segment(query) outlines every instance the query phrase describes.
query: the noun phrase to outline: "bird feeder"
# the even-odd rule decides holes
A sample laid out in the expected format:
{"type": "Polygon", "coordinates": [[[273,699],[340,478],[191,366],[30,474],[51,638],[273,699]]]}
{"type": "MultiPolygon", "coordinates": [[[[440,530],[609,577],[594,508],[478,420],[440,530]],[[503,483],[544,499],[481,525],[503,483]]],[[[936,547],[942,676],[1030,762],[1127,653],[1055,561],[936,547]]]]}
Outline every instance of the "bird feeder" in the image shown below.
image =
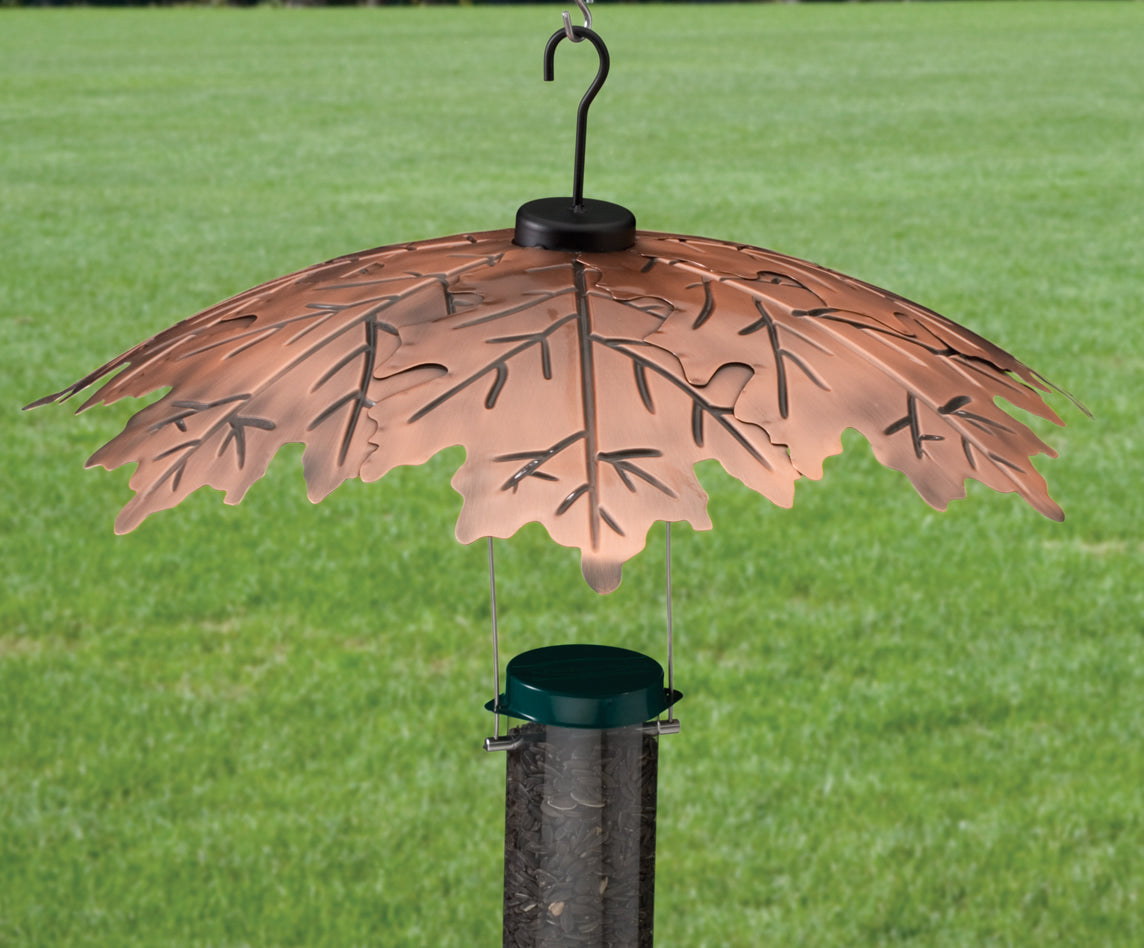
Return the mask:
{"type": "Polygon", "coordinates": [[[974,479],[1002,492],[1015,492],[1048,517],[1063,518],[1031,458],[1054,453],[1031,429],[998,406],[997,399],[1063,425],[1040,394],[1059,390],[1004,350],[952,321],[895,294],[804,260],[740,243],[639,230],[629,209],[582,195],[587,111],[609,72],[608,48],[590,26],[572,26],[566,18],[544,51],[544,79],[553,80],[555,51],[562,41],[587,42],[598,52],[599,69],[578,110],[572,196],[527,201],[511,228],[398,244],[347,255],[257,286],[161,332],[35,405],[64,400],[103,379],[80,409],[169,387],[87,462],[111,468],[134,462],[133,496],[115,525],[122,533],[208,484],[237,504],[283,444],[301,441],[309,497],[318,502],[348,477],[376,480],[397,466],[422,463],[446,447],[463,446],[467,457],[452,482],[465,500],[455,534],[462,543],[488,538],[493,624],[494,734],[485,747],[507,752],[504,945],[652,945],[658,741],[675,730],[668,546],[668,681],[655,659],[604,645],[552,645],[512,658],[501,694],[492,539],[539,521],[557,542],[580,550],[583,576],[601,594],[617,588],[623,562],[640,552],[651,524],[683,521],[700,530],[712,526],[693,465],[708,458],[776,504],[790,506],[796,479],[822,477],[824,459],[842,450],[841,433],[851,427],[866,437],[879,461],[905,473],[925,500],[941,510],[974,479]],[[502,715],[524,721],[501,736],[502,715]]]}
{"type": "Polygon", "coordinates": [[[489,738],[486,748],[507,751],[504,877],[504,945],[519,948],[562,945],[651,946],[653,926],[658,749],[659,735],[678,731],[678,722],[657,720],[680,697],[665,687],[663,668],[653,658],[627,649],[597,645],[564,645],[539,648],[516,656],[506,667],[507,690],[488,709],[526,721],[503,738],[489,738]]]}

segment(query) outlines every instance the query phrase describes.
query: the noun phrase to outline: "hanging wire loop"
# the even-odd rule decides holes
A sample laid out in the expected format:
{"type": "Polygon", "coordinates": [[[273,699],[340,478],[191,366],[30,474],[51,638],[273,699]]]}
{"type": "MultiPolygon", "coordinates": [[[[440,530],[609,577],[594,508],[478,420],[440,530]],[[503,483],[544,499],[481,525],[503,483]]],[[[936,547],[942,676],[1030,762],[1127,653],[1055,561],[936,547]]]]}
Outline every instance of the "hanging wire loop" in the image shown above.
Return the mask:
{"type": "Polygon", "coordinates": [[[492,627],[493,664],[494,668],[493,683],[494,681],[493,700],[494,726],[494,739],[500,739],[500,723],[499,708],[500,686],[499,657],[499,641],[493,539],[490,535],[488,539],[488,566],[490,585],[490,608],[492,627]]]}
{"type": "MultiPolygon", "coordinates": [[[[581,100],[577,109],[576,139],[574,160],[573,208],[578,212],[583,211],[583,193],[587,119],[588,109],[605,82],[610,68],[610,57],[603,39],[588,27],[571,26],[570,31],[572,36],[589,40],[596,49],[599,57],[599,64],[596,76],[581,100]]],[[[554,32],[547,42],[544,54],[544,82],[554,81],[554,61],[556,46],[570,35],[562,29],[554,32]]]]}
{"type": "Polygon", "coordinates": [[[668,707],[668,724],[675,724],[674,709],[675,698],[674,683],[673,611],[672,596],[671,530],[671,521],[665,521],[665,591],[667,628],[667,652],[668,700],[671,702],[668,707]]]}
{"type": "MultiPolygon", "coordinates": [[[[565,34],[570,41],[577,43],[582,41],[582,37],[576,36],[571,22],[570,15],[566,10],[562,14],[565,34]]],[[[583,26],[589,29],[592,27],[593,21],[592,16],[587,4],[592,0],[576,0],[576,3],[585,19],[583,26]]]]}

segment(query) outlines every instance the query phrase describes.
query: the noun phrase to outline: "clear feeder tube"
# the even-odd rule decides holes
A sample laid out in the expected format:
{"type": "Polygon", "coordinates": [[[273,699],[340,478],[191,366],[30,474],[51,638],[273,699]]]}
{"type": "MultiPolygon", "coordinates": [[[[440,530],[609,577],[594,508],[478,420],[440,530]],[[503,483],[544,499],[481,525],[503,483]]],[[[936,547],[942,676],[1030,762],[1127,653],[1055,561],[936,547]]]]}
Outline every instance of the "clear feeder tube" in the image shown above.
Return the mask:
{"type": "Polygon", "coordinates": [[[505,948],[651,948],[653,941],[658,749],[660,731],[674,733],[678,725],[662,728],[653,720],[680,696],[664,689],[662,666],[637,652],[607,646],[569,645],[544,647],[516,656],[507,667],[505,694],[487,708],[528,721],[503,738],[490,738],[485,747],[507,750],[503,930],[505,948]]]}
{"type": "Polygon", "coordinates": [[[590,945],[606,948],[651,948],[653,927],[658,737],[638,726],[606,729],[571,728],[532,723],[519,728],[519,744],[508,752],[506,786],[504,924],[504,948],[549,948],[590,945]]]}

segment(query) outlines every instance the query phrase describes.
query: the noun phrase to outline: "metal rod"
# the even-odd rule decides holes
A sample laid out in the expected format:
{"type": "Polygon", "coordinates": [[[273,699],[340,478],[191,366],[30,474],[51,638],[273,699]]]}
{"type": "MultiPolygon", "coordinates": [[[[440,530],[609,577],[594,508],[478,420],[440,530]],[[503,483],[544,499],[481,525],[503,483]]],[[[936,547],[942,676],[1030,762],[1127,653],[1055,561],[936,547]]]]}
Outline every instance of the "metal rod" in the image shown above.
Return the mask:
{"type": "Polygon", "coordinates": [[[513,728],[508,734],[502,737],[490,737],[485,739],[484,744],[484,751],[491,752],[509,751],[514,750],[523,744],[523,738],[520,736],[518,728],[513,728]]]}
{"type": "Polygon", "coordinates": [[[494,677],[493,711],[494,715],[494,738],[498,740],[500,736],[499,725],[500,721],[499,708],[499,696],[500,692],[499,677],[499,642],[496,594],[493,538],[489,536],[488,541],[488,564],[490,584],[490,595],[493,651],[494,677]]]}
{"type": "MultiPolygon", "coordinates": [[[[577,113],[573,184],[573,208],[578,214],[584,210],[583,190],[586,143],[587,113],[590,105],[604,83],[610,67],[610,57],[606,46],[597,33],[584,27],[574,26],[570,30],[573,38],[588,39],[596,49],[599,63],[596,76],[579,103],[577,113]]],[[[569,35],[561,28],[550,37],[545,49],[543,79],[550,82],[554,80],[554,58],[556,47],[569,35]]]]}
{"type": "MultiPolygon", "coordinates": [[[[585,19],[583,27],[589,29],[592,27],[593,22],[591,13],[587,6],[593,0],[576,0],[577,5],[581,11],[585,19]]],[[[566,10],[562,15],[564,25],[565,33],[569,40],[573,42],[579,42],[582,40],[574,34],[569,14],[566,10]]]]}
{"type": "Polygon", "coordinates": [[[653,734],[657,736],[676,734],[681,733],[681,724],[678,720],[668,721],[657,720],[644,723],[641,727],[641,732],[645,734],[653,734]]]}
{"type": "Polygon", "coordinates": [[[668,707],[668,722],[674,722],[674,672],[673,639],[672,575],[671,560],[671,523],[665,522],[666,595],[667,623],[668,700],[671,702],[668,707]]]}

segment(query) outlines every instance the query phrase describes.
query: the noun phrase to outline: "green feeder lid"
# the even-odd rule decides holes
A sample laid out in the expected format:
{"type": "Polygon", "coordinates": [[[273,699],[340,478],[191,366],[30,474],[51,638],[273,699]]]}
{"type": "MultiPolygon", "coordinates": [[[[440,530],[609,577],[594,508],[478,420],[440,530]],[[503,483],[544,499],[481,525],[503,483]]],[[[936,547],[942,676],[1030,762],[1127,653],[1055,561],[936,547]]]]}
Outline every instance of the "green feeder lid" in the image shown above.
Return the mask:
{"type": "Polygon", "coordinates": [[[619,647],[582,644],[541,647],[518,655],[509,661],[506,672],[506,688],[496,707],[491,700],[485,708],[505,715],[554,726],[601,729],[636,725],[655,718],[682,696],[678,692],[669,697],[664,685],[663,667],[649,656],[619,647]]]}

